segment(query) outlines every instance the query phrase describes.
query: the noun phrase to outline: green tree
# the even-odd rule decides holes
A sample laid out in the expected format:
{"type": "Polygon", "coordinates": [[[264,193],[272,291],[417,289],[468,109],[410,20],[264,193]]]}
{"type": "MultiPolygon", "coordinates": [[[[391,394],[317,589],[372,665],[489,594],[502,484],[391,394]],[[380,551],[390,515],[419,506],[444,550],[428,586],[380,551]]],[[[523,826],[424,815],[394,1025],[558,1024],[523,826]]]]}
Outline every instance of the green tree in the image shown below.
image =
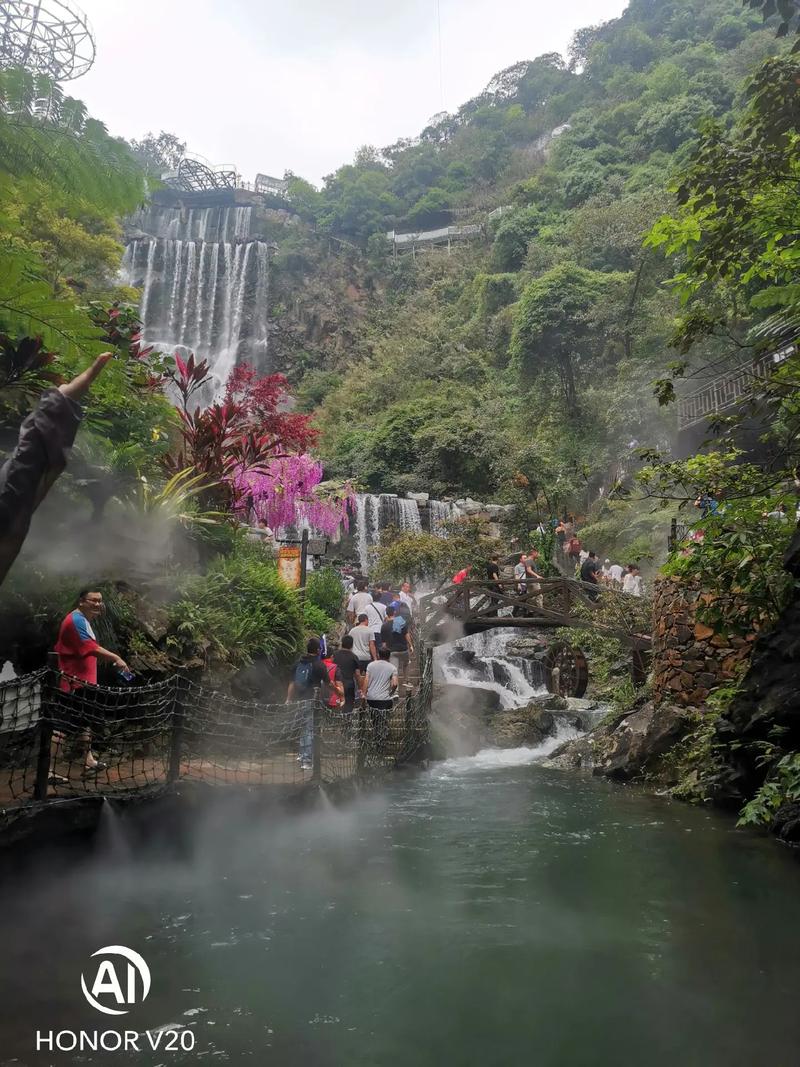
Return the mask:
{"type": "Polygon", "coordinates": [[[511,345],[514,363],[524,380],[531,381],[542,369],[551,368],[556,370],[567,411],[572,417],[578,413],[578,391],[577,368],[590,352],[601,350],[605,339],[592,327],[591,313],[620,281],[620,276],[591,271],[570,262],[555,267],[530,283],[524,291],[516,310],[511,345]]]}

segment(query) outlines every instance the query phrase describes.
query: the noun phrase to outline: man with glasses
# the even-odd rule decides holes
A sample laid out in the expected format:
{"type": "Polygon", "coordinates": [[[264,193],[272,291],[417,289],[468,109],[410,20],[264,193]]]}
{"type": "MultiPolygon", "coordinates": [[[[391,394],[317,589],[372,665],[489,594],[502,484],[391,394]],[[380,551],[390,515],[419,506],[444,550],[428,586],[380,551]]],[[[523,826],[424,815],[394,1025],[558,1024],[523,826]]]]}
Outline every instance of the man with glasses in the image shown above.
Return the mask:
{"type": "MultiPolygon", "coordinates": [[[[120,672],[128,672],[128,665],[119,655],[102,647],[96,639],[91,623],[103,613],[103,593],[89,589],[79,591],[78,606],[65,617],[61,624],[55,650],[61,675],[59,686],[62,703],[76,708],[80,713],[82,702],[79,695],[86,686],[97,685],[97,659],[109,660],[120,672]]],[[[88,726],[82,726],[79,740],[84,762],[84,778],[106,768],[106,764],[98,760],[91,750],[91,732],[88,726]]],[[[53,756],[55,761],[64,739],[63,733],[56,731],[53,735],[53,756]]],[[[62,784],[67,780],[53,772],[51,776],[51,784],[62,784]]]]}

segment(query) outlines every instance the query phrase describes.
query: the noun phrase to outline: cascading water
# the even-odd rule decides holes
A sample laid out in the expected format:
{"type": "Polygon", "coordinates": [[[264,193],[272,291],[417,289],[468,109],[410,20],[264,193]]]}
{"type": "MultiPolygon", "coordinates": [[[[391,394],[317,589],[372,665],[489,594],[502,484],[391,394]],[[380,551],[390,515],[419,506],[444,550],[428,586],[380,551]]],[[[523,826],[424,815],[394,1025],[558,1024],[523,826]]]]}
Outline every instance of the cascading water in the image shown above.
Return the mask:
{"type": "Polygon", "coordinates": [[[544,680],[544,672],[541,664],[528,658],[508,655],[507,644],[525,632],[511,628],[500,628],[462,638],[455,646],[440,646],[435,653],[435,670],[442,683],[494,691],[498,694],[502,708],[506,710],[524,706],[537,696],[542,696],[547,692],[544,680]]]}
{"type": "Polygon", "coordinates": [[[430,518],[430,532],[438,536],[442,537],[446,536],[444,528],[444,524],[458,517],[463,513],[454,503],[435,500],[430,500],[428,505],[430,518]]]}
{"type": "Polygon", "coordinates": [[[401,498],[390,494],[358,494],[356,502],[356,541],[361,569],[364,574],[368,572],[371,560],[371,555],[379,543],[381,531],[390,526],[403,530],[418,531],[422,529],[418,505],[414,500],[401,498]]]}
{"type": "Polygon", "coordinates": [[[207,360],[219,388],[237,362],[246,359],[262,372],[268,370],[268,350],[269,248],[267,242],[251,237],[252,207],[201,208],[188,210],[151,206],[140,211],[129,220],[130,238],[122,265],[129,283],[142,288],[141,312],[145,342],[170,349],[181,345],[193,351],[198,358],[207,360]]]}

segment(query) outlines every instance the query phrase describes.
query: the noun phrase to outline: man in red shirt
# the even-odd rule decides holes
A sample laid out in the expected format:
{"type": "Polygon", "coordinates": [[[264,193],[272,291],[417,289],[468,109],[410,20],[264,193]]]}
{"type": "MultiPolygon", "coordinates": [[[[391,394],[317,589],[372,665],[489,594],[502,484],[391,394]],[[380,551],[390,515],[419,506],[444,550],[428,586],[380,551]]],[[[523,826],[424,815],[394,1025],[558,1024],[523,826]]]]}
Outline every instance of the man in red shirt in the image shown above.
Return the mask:
{"type": "MultiPolygon", "coordinates": [[[[91,624],[103,612],[103,598],[101,592],[84,589],[79,593],[78,607],[67,615],[61,624],[55,648],[61,673],[59,688],[63,694],[77,695],[86,685],[97,685],[97,659],[109,660],[119,671],[128,671],[127,664],[120,656],[102,647],[98,642],[91,624]]],[[[108,765],[96,759],[91,750],[91,731],[85,726],[80,735],[81,746],[84,756],[84,776],[97,773],[108,765]]],[[[55,761],[64,738],[63,732],[53,731],[53,757],[55,761]]],[[[51,784],[62,784],[67,780],[52,772],[51,784]]],[[[63,704],[79,704],[79,700],[71,700],[69,696],[61,697],[63,704]]]]}

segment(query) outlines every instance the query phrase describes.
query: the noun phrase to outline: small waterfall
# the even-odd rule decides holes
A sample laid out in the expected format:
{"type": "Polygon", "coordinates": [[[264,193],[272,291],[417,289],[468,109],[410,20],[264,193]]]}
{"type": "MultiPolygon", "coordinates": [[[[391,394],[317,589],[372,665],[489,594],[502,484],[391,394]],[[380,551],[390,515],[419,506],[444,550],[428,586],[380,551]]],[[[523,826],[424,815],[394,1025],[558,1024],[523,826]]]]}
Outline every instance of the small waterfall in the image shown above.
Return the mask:
{"type": "Polygon", "coordinates": [[[537,696],[543,695],[546,691],[543,666],[530,658],[509,656],[506,649],[509,642],[521,636],[525,631],[503,628],[472,635],[461,640],[454,646],[440,646],[435,653],[435,669],[441,681],[445,683],[494,691],[498,694],[502,708],[507,710],[524,706],[537,696]]]}
{"type": "Polygon", "coordinates": [[[460,516],[462,512],[454,503],[435,500],[430,500],[428,505],[430,517],[430,531],[437,536],[445,537],[444,524],[460,516]]]}
{"type": "Polygon", "coordinates": [[[372,555],[379,544],[381,532],[390,526],[409,531],[420,531],[422,527],[417,503],[413,500],[403,498],[390,494],[358,494],[356,501],[356,541],[362,573],[368,573],[372,555]]]}
{"type": "Polygon", "coordinates": [[[207,360],[218,385],[223,384],[233,366],[246,359],[263,372],[268,370],[269,250],[267,242],[251,237],[252,207],[238,207],[185,209],[151,206],[138,211],[128,222],[133,235],[127,246],[122,268],[128,283],[142,288],[141,313],[145,341],[171,351],[178,345],[194,351],[198,358],[207,360]]]}

